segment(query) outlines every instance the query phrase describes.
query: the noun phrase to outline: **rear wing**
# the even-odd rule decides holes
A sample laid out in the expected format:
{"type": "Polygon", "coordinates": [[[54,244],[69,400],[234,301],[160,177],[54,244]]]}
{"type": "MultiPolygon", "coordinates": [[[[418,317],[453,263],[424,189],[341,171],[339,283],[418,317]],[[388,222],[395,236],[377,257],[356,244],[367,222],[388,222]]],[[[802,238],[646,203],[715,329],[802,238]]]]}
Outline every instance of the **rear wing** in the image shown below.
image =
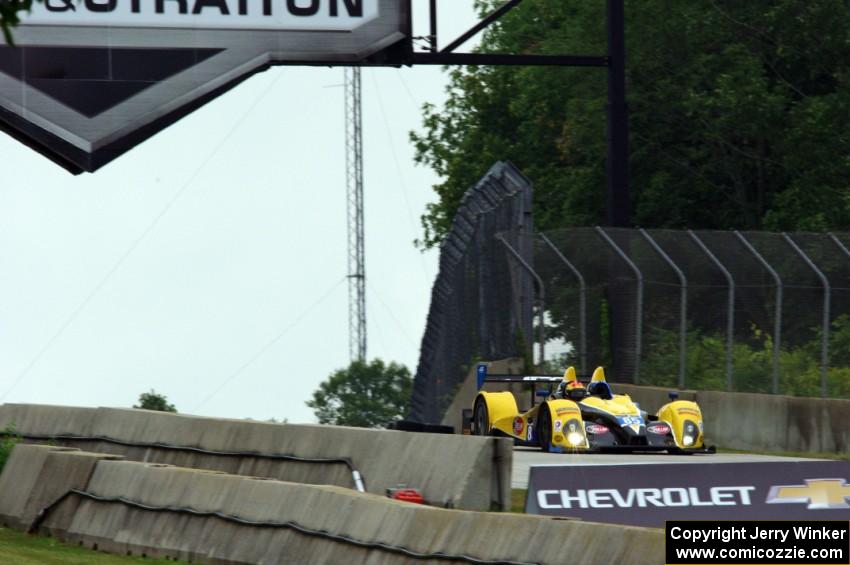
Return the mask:
{"type": "Polygon", "coordinates": [[[510,383],[516,382],[525,383],[560,383],[563,379],[563,375],[521,375],[499,374],[489,374],[487,371],[487,365],[482,363],[477,365],[476,373],[477,375],[477,388],[480,390],[485,382],[510,383]]]}

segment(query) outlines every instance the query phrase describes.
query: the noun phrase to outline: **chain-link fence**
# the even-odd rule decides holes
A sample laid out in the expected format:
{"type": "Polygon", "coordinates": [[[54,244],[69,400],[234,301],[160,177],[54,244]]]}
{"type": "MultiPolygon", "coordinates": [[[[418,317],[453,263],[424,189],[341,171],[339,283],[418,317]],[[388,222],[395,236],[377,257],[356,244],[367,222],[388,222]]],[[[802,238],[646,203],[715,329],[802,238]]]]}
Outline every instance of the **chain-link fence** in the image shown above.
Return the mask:
{"type": "Polygon", "coordinates": [[[552,365],[574,364],[586,371],[597,365],[609,366],[615,380],[670,387],[845,397],[850,396],[850,251],[850,234],[836,234],[647,230],[602,228],[573,228],[521,237],[534,242],[533,268],[542,278],[547,300],[545,359],[552,365]]]}
{"type": "Polygon", "coordinates": [[[535,234],[530,221],[531,185],[511,164],[499,164],[465,197],[449,237],[442,246],[439,275],[433,289],[432,302],[415,382],[413,419],[437,422],[476,361],[521,356],[545,372],[558,372],[573,364],[586,376],[598,365],[605,366],[610,380],[659,386],[813,396],[850,397],[850,234],[652,230],[609,228],[571,228],[535,234]]]}

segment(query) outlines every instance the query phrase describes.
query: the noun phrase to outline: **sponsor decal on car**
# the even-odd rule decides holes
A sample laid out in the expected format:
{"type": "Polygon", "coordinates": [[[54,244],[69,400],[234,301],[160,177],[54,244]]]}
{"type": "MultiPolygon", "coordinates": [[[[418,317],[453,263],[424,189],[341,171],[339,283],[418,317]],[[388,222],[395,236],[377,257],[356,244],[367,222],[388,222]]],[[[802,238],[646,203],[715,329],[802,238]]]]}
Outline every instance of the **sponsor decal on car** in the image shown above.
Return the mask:
{"type": "Polygon", "coordinates": [[[591,434],[596,435],[604,434],[609,432],[609,428],[604,425],[594,423],[590,423],[586,425],[586,429],[587,433],[591,434]]]}
{"type": "Polygon", "coordinates": [[[533,435],[533,426],[528,425],[527,429],[526,440],[528,442],[532,442],[534,438],[533,435]]]}
{"type": "Polygon", "coordinates": [[[523,434],[524,424],[524,420],[520,417],[515,417],[513,424],[513,430],[515,435],[520,436],[523,434]]]}
{"type": "Polygon", "coordinates": [[[677,412],[680,414],[688,414],[698,416],[700,415],[699,411],[695,410],[691,408],[677,408],[677,412]]]}
{"type": "Polygon", "coordinates": [[[556,432],[560,432],[562,430],[563,422],[560,420],[556,420],[554,423],[554,429],[556,432]]]}
{"type": "Polygon", "coordinates": [[[648,426],[647,431],[654,434],[661,435],[668,435],[671,431],[670,427],[666,424],[655,424],[648,426]]]}

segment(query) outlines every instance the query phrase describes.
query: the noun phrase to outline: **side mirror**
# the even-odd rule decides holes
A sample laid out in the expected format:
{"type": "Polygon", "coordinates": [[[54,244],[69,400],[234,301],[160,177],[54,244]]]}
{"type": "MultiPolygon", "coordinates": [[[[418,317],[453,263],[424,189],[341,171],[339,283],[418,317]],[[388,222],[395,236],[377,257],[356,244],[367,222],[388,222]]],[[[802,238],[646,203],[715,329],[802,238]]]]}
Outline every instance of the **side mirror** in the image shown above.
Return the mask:
{"type": "Polygon", "coordinates": [[[668,398],[672,401],[673,401],[679,398],[679,393],[676,391],[669,391],[668,394],[668,398]]]}

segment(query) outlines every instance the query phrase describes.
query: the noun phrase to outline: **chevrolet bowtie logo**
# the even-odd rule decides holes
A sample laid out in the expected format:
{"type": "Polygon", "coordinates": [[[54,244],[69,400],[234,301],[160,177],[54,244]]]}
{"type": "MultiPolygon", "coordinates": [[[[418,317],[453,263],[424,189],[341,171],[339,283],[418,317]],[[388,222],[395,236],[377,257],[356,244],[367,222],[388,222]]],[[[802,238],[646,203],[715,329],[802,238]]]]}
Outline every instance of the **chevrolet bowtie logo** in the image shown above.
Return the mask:
{"type": "Polygon", "coordinates": [[[808,503],[808,509],[849,509],[850,505],[847,501],[850,496],[850,485],[846,485],[844,479],[805,479],[806,485],[788,485],[771,487],[766,502],[770,504],[781,503],[808,503]]]}

